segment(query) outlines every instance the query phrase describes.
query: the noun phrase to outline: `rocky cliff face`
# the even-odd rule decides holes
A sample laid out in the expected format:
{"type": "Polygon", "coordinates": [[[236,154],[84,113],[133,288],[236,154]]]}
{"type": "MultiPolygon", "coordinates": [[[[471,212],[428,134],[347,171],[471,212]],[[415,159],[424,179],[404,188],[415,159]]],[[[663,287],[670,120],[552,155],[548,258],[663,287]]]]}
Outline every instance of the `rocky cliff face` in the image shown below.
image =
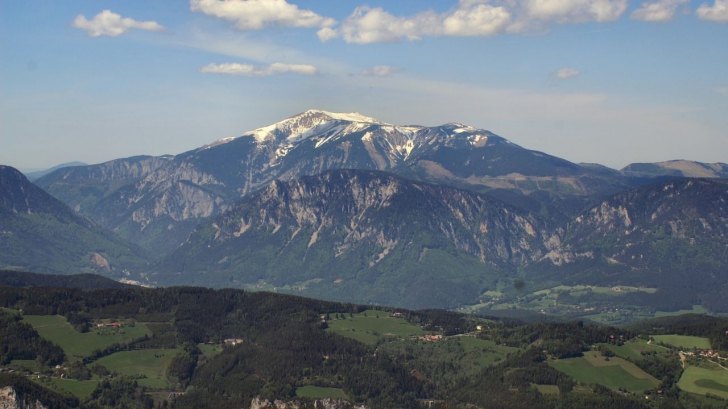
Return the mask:
{"type": "MultiPolygon", "coordinates": [[[[542,153],[524,149],[488,131],[459,124],[448,124],[436,127],[390,125],[358,114],[341,114],[312,110],[233,138],[225,138],[206,146],[172,157],[119,160],[92,167],[56,171],[40,180],[39,184],[77,210],[126,238],[160,252],[172,251],[185,239],[195,225],[225,210],[242,197],[266,186],[273,180],[291,180],[303,175],[315,175],[331,169],[383,170],[411,178],[464,188],[513,190],[522,195],[537,192],[546,192],[529,200],[537,206],[541,203],[558,204],[563,208],[581,208],[587,197],[615,192],[628,185],[625,180],[542,153]]],[[[527,199],[515,197],[513,204],[527,199]]],[[[509,200],[512,196],[502,195],[502,199],[509,200]]]]}
{"type": "Polygon", "coordinates": [[[363,405],[353,405],[348,401],[341,399],[334,399],[328,398],[315,400],[311,402],[291,401],[286,402],[279,400],[272,401],[258,397],[257,397],[252,400],[250,409],[368,409],[368,407],[363,405]]]}
{"type": "Polygon", "coordinates": [[[681,299],[688,300],[689,305],[702,303],[721,310],[728,309],[728,304],[720,294],[728,289],[728,278],[725,274],[728,264],[728,184],[725,180],[695,179],[677,179],[654,184],[617,194],[584,212],[569,223],[563,246],[548,253],[542,262],[529,266],[534,276],[555,278],[562,281],[609,285],[639,285],[677,292],[681,299]]]}
{"type": "Polygon", "coordinates": [[[4,387],[0,389],[0,409],[49,409],[37,400],[33,402],[27,402],[23,399],[17,395],[16,391],[11,387],[4,387]]]}
{"type": "Polygon", "coordinates": [[[559,245],[561,231],[533,215],[483,195],[443,186],[411,182],[386,173],[348,170],[329,172],[286,182],[276,181],[217,218],[197,228],[187,241],[154,270],[164,272],[155,277],[162,283],[192,283],[213,286],[255,284],[261,280],[273,286],[294,288],[309,295],[318,295],[323,291],[342,299],[355,295],[357,300],[423,306],[428,298],[442,306],[445,298],[466,293],[477,298],[480,287],[498,280],[502,274],[539,258],[559,245]],[[377,288],[374,295],[352,293],[357,286],[377,288]],[[436,288],[442,293],[433,295],[432,288],[436,288]]]}

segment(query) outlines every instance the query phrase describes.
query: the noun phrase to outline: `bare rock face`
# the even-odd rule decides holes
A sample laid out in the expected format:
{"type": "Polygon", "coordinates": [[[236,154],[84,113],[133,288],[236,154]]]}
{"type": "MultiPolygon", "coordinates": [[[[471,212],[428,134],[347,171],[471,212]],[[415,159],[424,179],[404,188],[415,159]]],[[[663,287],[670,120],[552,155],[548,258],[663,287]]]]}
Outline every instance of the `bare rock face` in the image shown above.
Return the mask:
{"type": "Polygon", "coordinates": [[[0,388],[0,409],[49,409],[39,401],[31,402],[27,402],[23,399],[17,395],[16,391],[11,387],[7,386],[9,387],[0,388]]]}
{"type": "Polygon", "coordinates": [[[272,401],[258,397],[255,397],[251,403],[250,409],[368,409],[368,407],[361,405],[353,405],[348,401],[341,399],[334,399],[328,398],[316,400],[312,402],[290,401],[287,402],[279,400],[272,401]]]}
{"type": "Polygon", "coordinates": [[[533,214],[484,195],[450,187],[410,181],[385,172],[354,170],[337,170],[287,181],[274,181],[264,189],[252,194],[225,213],[199,226],[184,244],[152,270],[158,283],[168,285],[183,283],[210,286],[229,286],[231,282],[254,284],[259,280],[281,287],[295,288],[303,295],[422,308],[427,306],[450,307],[455,303],[477,297],[479,290],[497,280],[504,274],[542,257],[559,246],[563,232],[533,214]]]}
{"type": "Polygon", "coordinates": [[[108,260],[100,254],[98,253],[92,253],[91,257],[91,261],[100,268],[105,271],[109,271],[111,269],[108,260]]]}
{"type": "Polygon", "coordinates": [[[157,251],[167,252],[176,248],[197,224],[228,209],[240,198],[264,188],[274,180],[289,181],[304,175],[314,175],[337,169],[381,170],[412,178],[449,185],[507,190],[529,193],[542,190],[548,192],[570,192],[582,196],[606,190],[612,193],[620,183],[594,170],[542,153],[522,148],[486,130],[454,123],[434,127],[390,125],[355,113],[345,114],[311,110],[235,137],[224,138],[203,147],[174,156],[128,158],[97,165],[58,170],[38,180],[39,185],[94,221],[136,243],[157,251]]]}

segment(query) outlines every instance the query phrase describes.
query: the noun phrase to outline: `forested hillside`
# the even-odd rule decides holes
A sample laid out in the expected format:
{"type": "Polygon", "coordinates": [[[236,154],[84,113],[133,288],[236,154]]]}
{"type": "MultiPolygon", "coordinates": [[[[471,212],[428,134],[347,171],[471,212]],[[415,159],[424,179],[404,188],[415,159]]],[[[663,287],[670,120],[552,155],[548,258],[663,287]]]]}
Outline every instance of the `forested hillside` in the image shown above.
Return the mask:
{"type": "MultiPolygon", "coordinates": [[[[12,340],[22,338],[46,344],[50,355],[36,361],[37,384],[77,397],[63,402],[70,407],[115,407],[234,408],[249,407],[254,398],[297,402],[312,406],[316,398],[331,397],[373,408],[422,407],[426,402],[439,407],[558,408],[646,408],[651,407],[722,408],[726,402],[681,391],[674,382],[682,375],[678,364],[677,355],[669,350],[648,360],[614,357],[625,349],[643,345],[650,331],[589,325],[583,322],[527,325],[436,310],[413,311],[344,304],[269,293],[196,288],[130,289],[17,288],[0,286],[0,307],[9,309],[2,315],[5,329],[0,342],[8,368],[24,368],[33,362],[12,340]],[[594,385],[585,366],[584,373],[572,375],[564,365],[582,360],[609,365],[613,363],[650,379],[637,384],[650,385],[640,390],[630,386],[631,375],[606,386],[594,385]],[[108,346],[91,350],[77,350],[68,340],[93,341],[108,346]],[[149,362],[161,371],[161,378],[142,366],[149,362]],[[37,323],[60,322],[62,332],[37,323]],[[122,364],[133,357],[137,373],[122,364]]],[[[686,335],[705,336],[728,330],[726,320],[715,320],[698,329],[667,324],[658,332],[683,331],[686,335]]],[[[6,383],[21,385],[17,378],[3,378],[6,383]]],[[[710,338],[717,348],[725,345],[710,338]]]]}

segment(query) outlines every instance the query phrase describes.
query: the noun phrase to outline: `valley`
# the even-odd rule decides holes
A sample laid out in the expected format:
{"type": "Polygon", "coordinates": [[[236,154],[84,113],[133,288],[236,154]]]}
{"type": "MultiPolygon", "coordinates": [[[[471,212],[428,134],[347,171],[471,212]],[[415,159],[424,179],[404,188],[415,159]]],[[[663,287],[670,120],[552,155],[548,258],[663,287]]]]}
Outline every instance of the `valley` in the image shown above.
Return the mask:
{"type": "Polygon", "coordinates": [[[728,356],[728,320],[706,317],[699,320],[676,317],[657,318],[647,331],[634,327],[612,327],[575,322],[565,323],[534,323],[436,310],[422,311],[334,303],[270,293],[195,288],[90,290],[10,287],[0,286],[0,317],[7,322],[0,345],[9,354],[2,365],[1,381],[19,387],[25,378],[49,391],[52,401],[66,402],[64,407],[116,407],[123,405],[187,407],[239,407],[257,399],[304,400],[337,399],[373,407],[420,407],[418,402],[431,401],[455,406],[499,404],[507,408],[528,404],[546,408],[554,405],[645,408],[659,408],[671,402],[686,408],[723,408],[727,372],[720,364],[722,356],[728,356]],[[42,339],[60,346],[63,360],[27,359],[15,345],[22,330],[26,339],[42,339]],[[68,318],[90,326],[71,325],[68,318]],[[19,314],[20,308],[33,314],[19,314]],[[683,367],[681,356],[688,356],[683,367]]]}

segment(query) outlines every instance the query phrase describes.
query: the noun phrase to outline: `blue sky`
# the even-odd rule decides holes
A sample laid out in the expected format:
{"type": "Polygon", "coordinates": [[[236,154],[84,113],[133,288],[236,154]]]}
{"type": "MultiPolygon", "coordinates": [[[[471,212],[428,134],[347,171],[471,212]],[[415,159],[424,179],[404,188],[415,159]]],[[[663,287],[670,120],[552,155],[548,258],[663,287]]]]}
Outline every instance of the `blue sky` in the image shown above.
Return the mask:
{"type": "Polygon", "coordinates": [[[598,162],[618,169],[630,163],[682,159],[728,163],[728,0],[649,0],[479,0],[399,2],[260,0],[60,0],[0,1],[0,163],[24,169],[36,169],[76,160],[93,163],[140,154],[175,154],[251,130],[309,109],[359,113],[395,124],[438,125],[454,121],[485,128],[527,148],[539,150],[576,162],[598,162]]]}

